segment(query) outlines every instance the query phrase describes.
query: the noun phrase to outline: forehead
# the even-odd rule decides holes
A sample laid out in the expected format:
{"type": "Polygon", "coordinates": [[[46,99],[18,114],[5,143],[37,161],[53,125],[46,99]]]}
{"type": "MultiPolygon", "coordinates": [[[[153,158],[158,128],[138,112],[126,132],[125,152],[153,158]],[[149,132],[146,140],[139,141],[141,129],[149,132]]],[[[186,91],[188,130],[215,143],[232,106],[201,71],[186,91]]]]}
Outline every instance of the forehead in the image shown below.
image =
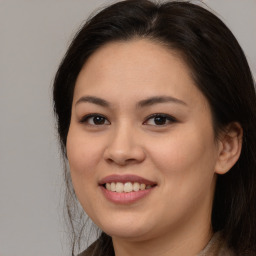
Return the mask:
{"type": "Polygon", "coordinates": [[[189,102],[191,98],[199,97],[204,98],[200,91],[197,88],[192,78],[190,69],[181,57],[179,53],[157,43],[144,39],[135,39],[130,41],[112,42],[105,45],[92,54],[83,67],[78,77],[75,88],[74,99],[83,96],[83,94],[92,94],[96,96],[113,97],[124,100],[128,97],[135,99],[143,94],[144,97],[150,97],[161,94],[161,95],[170,94],[169,96],[186,99],[189,102]]]}

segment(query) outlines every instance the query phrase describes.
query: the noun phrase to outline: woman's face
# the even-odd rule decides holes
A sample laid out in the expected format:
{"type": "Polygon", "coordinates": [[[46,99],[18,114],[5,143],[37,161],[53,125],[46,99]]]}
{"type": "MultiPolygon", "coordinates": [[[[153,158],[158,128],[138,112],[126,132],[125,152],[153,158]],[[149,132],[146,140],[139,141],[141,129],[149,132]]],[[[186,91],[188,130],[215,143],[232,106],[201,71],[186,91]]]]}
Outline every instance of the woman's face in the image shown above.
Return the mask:
{"type": "Polygon", "coordinates": [[[197,228],[203,225],[210,228],[211,209],[215,183],[215,167],[218,161],[219,147],[215,140],[210,110],[207,100],[197,88],[191,78],[189,69],[178,54],[159,45],[144,39],[125,42],[115,42],[107,44],[94,53],[86,63],[80,73],[76,82],[73,101],[71,121],[67,139],[67,153],[73,185],[79,201],[90,218],[104,231],[113,237],[137,240],[149,239],[158,236],[172,234],[179,232],[184,228],[197,228]]]}

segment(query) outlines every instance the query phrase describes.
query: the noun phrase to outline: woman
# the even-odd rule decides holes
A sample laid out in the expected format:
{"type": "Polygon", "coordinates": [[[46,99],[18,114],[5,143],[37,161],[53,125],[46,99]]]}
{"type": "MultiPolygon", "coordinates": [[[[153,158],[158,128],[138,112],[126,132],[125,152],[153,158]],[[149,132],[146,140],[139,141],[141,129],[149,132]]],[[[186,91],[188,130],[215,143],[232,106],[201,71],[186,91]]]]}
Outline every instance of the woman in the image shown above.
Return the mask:
{"type": "MultiPolygon", "coordinates": [[[[70,170],[65,170],[67,186],[67,204],[75,241],[79,240],[84,226],[82,221],[75,219],[75,201],[79,201],[85,212],[102,231],[99,237],[82,255],[256,255],[256,156],[256,99],[253,79],[243,52],[230,30],[214,15],[201,7],[188,2],[177,2],[155,3],[145,0],[129,0],[116,3],[103,10],[86,22],[74,39],[57,72],[54,84],[54,104],[61,146],[70,170]]],[[[76,246],[74,240],[72,255],[76,246]]]]}

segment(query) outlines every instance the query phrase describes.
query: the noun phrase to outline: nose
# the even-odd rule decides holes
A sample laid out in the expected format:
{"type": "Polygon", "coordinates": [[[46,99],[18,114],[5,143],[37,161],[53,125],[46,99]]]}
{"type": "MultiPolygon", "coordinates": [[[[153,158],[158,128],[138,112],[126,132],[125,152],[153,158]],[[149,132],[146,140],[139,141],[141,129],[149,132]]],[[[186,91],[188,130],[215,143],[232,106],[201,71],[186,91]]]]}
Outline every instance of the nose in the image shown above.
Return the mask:
{"type": "Polygon", "coordinates": [[[140,163],[144,161],[146,156],[143,146],[138,142],[140,141],[139,136],[132,127],[126,127],[122,126],[117,129],[113,130],[109,140],[109,142],[104,152],[104,158],[107,162],[122,166],[135,163],[140,163]]]}

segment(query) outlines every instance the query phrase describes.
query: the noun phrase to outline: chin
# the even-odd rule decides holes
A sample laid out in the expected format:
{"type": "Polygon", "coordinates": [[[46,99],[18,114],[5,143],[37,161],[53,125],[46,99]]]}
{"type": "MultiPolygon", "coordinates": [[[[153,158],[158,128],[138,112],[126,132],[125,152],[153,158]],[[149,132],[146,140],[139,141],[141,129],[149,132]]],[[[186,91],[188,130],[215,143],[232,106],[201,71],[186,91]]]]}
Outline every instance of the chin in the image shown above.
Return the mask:
{"type": "Polygon", "coordinates": [[[104,232],[112,237],[129,240],[132,241],[137,240],[135,241],[143,240],[151,234],[150,230],[154,230],[149,225],[149,223],[145,223],[142,221],[134,219],[133,221],[127,221],[123,220],[123,221],[119,219],[118,223],[112,220],[112,222],[108,222],[107,226],[106,224],[105,226],[103,222],[100,227],[104,232]]]}
{"type": "Polygon", "coordinates": [[[149,235],[147,231],[146,230],[142,231],[142,230],[139,231],[135,229],[126,230],[116,229],[112,229],[108,231],[109,230],[103,231],[112,237],[121,239],[129,241],[139,241],[146,240],[149,235]]]}

